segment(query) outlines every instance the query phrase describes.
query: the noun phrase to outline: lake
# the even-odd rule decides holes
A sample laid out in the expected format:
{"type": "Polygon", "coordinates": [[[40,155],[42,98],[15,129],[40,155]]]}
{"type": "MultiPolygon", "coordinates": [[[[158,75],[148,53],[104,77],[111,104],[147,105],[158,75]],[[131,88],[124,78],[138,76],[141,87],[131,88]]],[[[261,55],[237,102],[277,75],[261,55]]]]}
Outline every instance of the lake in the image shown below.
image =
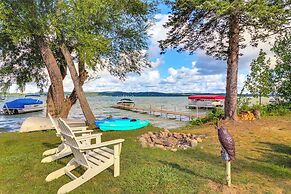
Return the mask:
{"type": "MultiPolygon", "coordinates": [[[[151,124],[158,127],[171,129],[183,126],[187,124],[188,118],[182,116],[182,122],[179,118],[172,120],[151,115],[136,113],[128,111],[111,108],[112,105],[116,104],[117,101],[121,99],[121,97],[91,95],[90,94],[87,98],[91,108],[97,120],[106,118],[111,115],[115,117],[127,117],[141,119],[145,119],[149,120],[151,124]]],[[[149,108],[151,107],[157,109],[169,110],[173,111],[191,113],[196,114],[196,110],[191,110],[186,108],[188,101],[187,97],[166,97],[129,97],[134,100],[137,107],[145,108],[149,108]]],[[[14,115],[0,115],[0,132],[9,132],[18,131],[23,121],[27,118],[33,116],[45,116],[45,111],[37,112],[24,114],[14,115]]],[[[72,107],[69,118],[74,119],[84,119],[82,111],[78,103],[72,107]]],[[[19,97],[8,97],[6,101],[10,101],[19,97]]],[[[199,110],[199,114],[204,114],[207,112],[204,110],[199,110]]],[[[40,98],[45,102],[47,97],[40,98]]],[[[0,102],[0,106],[2,107],[4,102],[0,102]]]]}

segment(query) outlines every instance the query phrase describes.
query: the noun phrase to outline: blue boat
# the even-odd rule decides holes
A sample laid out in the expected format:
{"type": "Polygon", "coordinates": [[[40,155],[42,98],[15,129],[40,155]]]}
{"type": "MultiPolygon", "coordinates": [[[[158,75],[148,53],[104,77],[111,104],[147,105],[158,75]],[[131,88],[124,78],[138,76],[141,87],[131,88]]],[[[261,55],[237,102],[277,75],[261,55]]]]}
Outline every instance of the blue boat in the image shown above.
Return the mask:
{"type": "Polygon", "coordinates": [[[2,110],[4,114],[18,114],[32,112],[41,111],[45,108],[44,107],[43,101],[39,100],[40,99],[26,98],[21,98],[14,100],[4,103],[2,110]]]}
{"type": "Polygon", "coordinates": [[[133,130],[145,127],[149,124],[149,121],[147,120],[143,120],[127,118],[109,118],[107,119],[101,120],[97,120],[95,123],[97,127],[99,127],[101,131],[120,131],[133,130]]]}

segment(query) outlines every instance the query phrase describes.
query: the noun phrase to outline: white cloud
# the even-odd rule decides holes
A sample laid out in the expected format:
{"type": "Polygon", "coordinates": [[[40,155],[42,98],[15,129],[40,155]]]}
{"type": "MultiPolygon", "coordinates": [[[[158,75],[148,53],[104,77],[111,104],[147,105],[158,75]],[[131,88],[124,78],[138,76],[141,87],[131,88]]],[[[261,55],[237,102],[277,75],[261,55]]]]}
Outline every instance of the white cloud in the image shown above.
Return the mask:
{"type": "MultiPolygon", "coordinates": [[[[130,92],[143,91],[176,92],[225,92],[226,68],[226,61],[220,61],[216,60],[212,57],[206,55],[204,51],[198,50],[196,53],[196,59],[192,63],[191,67],[177,67],[178,64],[172,64],[172,67],[168,67],[168,76],[160,76],[159,67],[165,63],[163,56],[158,55],[161,52],[157,41],[165,39],[169,29],[164,28],[163,25],[169,20],[169,14],[157,14],[155,17],[156,21],[153,26],[149,29],[150,39],[150,44],[148,52],[151,58],[156,60],[151,62],[152,67],[143,71],[141,75],[130,73],[124,82],[115,77],[111,76],[108,71],[104,71],[98,72],[99,78],[89,80],[83,85],[84,91],[98,92],[105,91],[126,91],[130,92]]],[[[271,46],[269,42],[273,43],[274,37],[267,42],[259,44],[257,48],[249,46],[242,50],[243,56],[240,57],[239,64],[240,72],[244,72],[238,75],[238,85],[240,90],[246,78],[245,72],[248,71],[249,65],[252,59],[256,58],[261,48],[270,56],[274,56],[270,50],[271,46]]],[[[69,73],[63,82],[65,91],[69,92],[73,90],[73,84],[69,73]]],[[[26,88],[26,92],[38,92],[39,90],[35,84],[28,84],[26,88]]],[[[17,87],[13,85],[10,91],[15,92],[17,87]]],[[[250,40],[250,36],[244,35],[247,42],[250,40]]],[[[89,72],[89,75],[96,75],[96,72],[89,72]]]]}
{"type": "Polygon", "coordinates": [[[151,57],[155,57],[159,55],[160,51],[159,45],[158,41],[165,39],[169,30],[169,29],[164,28],[163,25],[167,22],[169,18],[169,14],[158,14],[154,17],[156,21],[155,22],[148,31],[148,32],[150,36],[150,44],[149,49],[148,51],[151,57]]]}

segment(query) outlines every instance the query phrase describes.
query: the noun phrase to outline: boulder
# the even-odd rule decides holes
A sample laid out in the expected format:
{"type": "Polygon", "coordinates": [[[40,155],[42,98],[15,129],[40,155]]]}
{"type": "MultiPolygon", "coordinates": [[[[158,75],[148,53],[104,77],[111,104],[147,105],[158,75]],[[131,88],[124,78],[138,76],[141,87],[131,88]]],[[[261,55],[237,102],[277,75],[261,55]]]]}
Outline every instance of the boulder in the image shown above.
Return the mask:
{"type": "Polygon", "coordinates": [[[193,148],[197,146],[198,142],[197,140],[193,139],[191,140],[190,141],[190,146],[193,148]]]}
{"type": "Polygon", "coordinates": [[[198,143],[201,143],[202,141],[203,140],[199,137],[196,139],[198,143]]]}
{"type": "Polygon", "coordinates": [[[260,110],[255,110],[251,113],[253,113],[256,119],[261,119],[261,115],[260,110]]]}
{"type": "Polygon", "coordinates": [[[163,145],[164,144],[162,140],[157,138],[156,138],[152,141],[156,144],[163,145]]]}
{"type": "Polygon", "coordinates": [[[158,144],[155,144],[155,147],[163,149],[167,149],[162,145],[158,144]]]}

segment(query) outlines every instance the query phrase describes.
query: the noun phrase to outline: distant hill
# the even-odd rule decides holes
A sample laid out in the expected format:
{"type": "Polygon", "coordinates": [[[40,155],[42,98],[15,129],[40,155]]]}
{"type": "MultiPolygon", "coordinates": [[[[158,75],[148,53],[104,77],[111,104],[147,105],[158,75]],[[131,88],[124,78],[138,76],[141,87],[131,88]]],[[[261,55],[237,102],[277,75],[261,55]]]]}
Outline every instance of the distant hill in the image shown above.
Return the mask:
{"type": "MultiPolygon", "coordinates": [[[[152,92],[127,92],[116,91],[112,92],[97,92],[98,95],[107,96],[143,96],[141,97],[150,96],[182,96],[199,95],[214,95],[214,93],[170,93],[152,92]]],[[[215,93],[215,95],[224,95],[226,94],[220,93],[215,93]]]]}

